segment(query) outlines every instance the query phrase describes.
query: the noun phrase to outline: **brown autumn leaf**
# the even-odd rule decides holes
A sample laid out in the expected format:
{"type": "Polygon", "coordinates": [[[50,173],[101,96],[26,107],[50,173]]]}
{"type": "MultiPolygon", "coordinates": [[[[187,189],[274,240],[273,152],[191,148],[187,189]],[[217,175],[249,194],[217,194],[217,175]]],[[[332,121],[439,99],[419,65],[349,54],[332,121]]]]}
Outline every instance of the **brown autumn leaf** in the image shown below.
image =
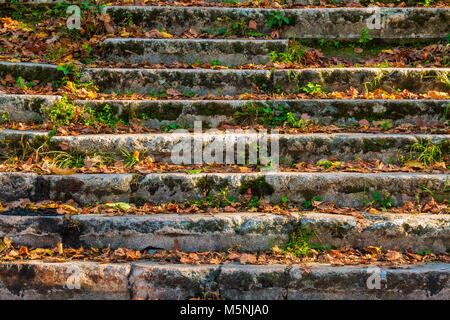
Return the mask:
{"type": "Polygon", "coordinates": [[[59,175],[71,175],[75,173],[75,171],[74,169],[66,168],[51,167],[51,170],[52,174],[59,175]]]}
{"type": "Polygon", "coordinates": [[[280,32],[279,30],[275,30],[271,32],[271,36],[273,39],[277,39],[280,38],[280,32]]]}
{"type": "Polygon", "coordinates": [[[254,20],[250,20],[249,23],[249,28],[255,30],[257,30],[257,22],[254,20]]]}
{"type": "Polygon", "coordinates": [[[411,252],[409,251],[411,250],[406,250],[406,255],[418,261],[422,261],[423,257],[417,254],[415,254],[411,252]]]}
{"type": "Polygon", "coordinates": [[[364,248],[364,250],[371,253],[371,254],[375,254],[376,255],[382,252],[381,248],[379,247],[372,246],[368,246],[364,248]]]}
{"type": "Polygon", "coordinates": [[[237,211],[236,208],[235,208],[231,206],[226,206],[224,209],[225,212],[235,212],[237,211]]]}
{"type": "Polygon", "coordinates": [[[65,151],[69,149],[69,144],[66,142],[62,142],[58,145],[59,147],[62,151],[65,151]]]}
{"type": "Polygon", "coordinates": [[[254,264],[257,260],[255,255],[253,254],[243,253],[240,258],[239,261],[241,264],[254,264]]]}
{"type": "Polygon", "coordinates": [[[20,255],[24,256],[28,256],[29,255],[28,248],[25,246],[21,246],[19,253],[20,251],[20,255]]]}
{"type": "Polygon", "coordinates": [[[404,259],[403,258],[403,254],[395,250],[387,250],[386,255],[385,253],[385,257],[388,261],[395,262],[399,262],[404,259]]]}
{"type": "Polygon", "coordinates": [[[448,99],[449,97],[449,95],[448,94],[444,92],[432,91],[428,91],[427,94],[431,99],[448,99]]]}
{"type": "Polygon", "coordinates": [[[126,251],[124,250],[127,250],[123,248],[119,248],[114,251],[114,255],[119,258],[125,258],[126,256],[126,251]]]}
{"type": "Polygon", "coordinates": [[[63,244],[59,242],[58,242],[56,246],[56,249],[59,255],[62,255],[64,251],[63,248],[63,244]]]}
{"type": "Polygon", "coordinates": [[[232,260],[236,260],[240,258],[240,254],[239,254],[235,252],[230,252],[228,255],[228,259],[232,260]]]}
{"type": "Polygon", "coordinates": [[[422,169],[426,168],[426,167],[423,163],[416,160],[408,160],[410,161],[406,161],[404,165],[408,167],[414,168],[417,169],[422,169]]]}
{"type": "Polygon", "coordinates": [[[13,84],[15,83],[14,79],[11,74],[7,74],[4,79],[4,81],[8,83],[13,84]]]}
{"type": "Polygon", "coordinates": [[[135,161],[139,161],[140,159],[140,152],[136,150],[133,154],[132,157],[135,161]]]}
{"type": "Polygon", "coordinates": [[[174,241],[174,251],[180,251],[180,245],[178,239],[175,238],[174,241]]]}
{"type": "Polygon", "coordinates": [[[170,95],[177,96],[181,96],[182,94],[181,92],[176,89],[172,88],[170,88],[166,90],[166,93],[170,95]]]}
{"type": "Polygon", "coordinates": [[[163,36],[161,32],[156,29],[154,29],[144,33],[145,37],[148,38],[163,38],[163,36]]]}
{"type": "Polygon", "coordinates": [[[84,160],[84,165],[86,168],[90,168],[97,164],[102,162],[102,158],[98,155],[97,156],[90,158],[92,157],[86,157],[84,160]]]}
{"type": "Polygon", "coordinates": [[[301,266],[301,268],[306,274],[310,274],[311,272],[311,268],[308,266],[304,264],[304,265],[301,266]]]}
{"type": "Polygon", "coordinates": [[[102,15],[98,15],[97,18],[99,21],[103,22],[105,29],[106,30],[108,34],[114,34],[115,32],[115,30],[111,23],[111,17],[107,14],[100,14],[102,15]]]}

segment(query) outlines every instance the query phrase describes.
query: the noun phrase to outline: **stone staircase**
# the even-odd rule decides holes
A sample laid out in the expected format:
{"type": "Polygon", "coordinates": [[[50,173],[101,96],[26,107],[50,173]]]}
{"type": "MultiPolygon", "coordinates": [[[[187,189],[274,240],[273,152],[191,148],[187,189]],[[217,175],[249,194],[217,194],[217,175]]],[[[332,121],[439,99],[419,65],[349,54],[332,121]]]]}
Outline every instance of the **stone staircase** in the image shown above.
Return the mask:
{"type": "MultiPolygon", "coordinates": [[[[225,139],[229,148],[236,151],[240,140],[256,141],[261,135],[244,131],[230,134],[219,128],[199,135],[191,132],[172,133],[159,130],[162,123],[184,124],[192,129],[197,121],[214,128],[232,122],[236,112],[243,104],[252,103],[268,107],[275,105],[298,116],[305,114],[323,124],[339,126],[357,126],[360,120],[389,121],[395,126],[409,123],[444,122],[450,99],[339,99],[289,98],[302,87],[314,82],[331,91],[364,90],[367,83],[420,94],[429,91],[449,92],[449,68],[384,68],[350,67],[289,69],[243,69],[238,67],[247,64],[265,64],[271,61],[270,52],[287,50],[291,37],[305,42],[323,39],[337,41],[359,41],[362,28],[369,28],[372,39],[389,43],[443,40],[450,32],[450,8],[401,8],[315,8],[281,9],[172,6],[107,6],[105,11],[116,25],[130,21],[145,33],[155,29],[178,35],[189,29],[222,30],[231,21],[254,21],[261,36],[257,39],[216,37],[212,39],[182,38],[108,38],[103,43],[103,59],[108,62],[138,65],[133,67],[81,67],[78,81],[96,85],[102,94],[131,92],[141,95],[170,89],[191,94],[193,99],[103,99],[75,100],[73,104],[99,110],[109,105],[113,118],[140,118],[146,133],[55,134],[49,131],[6,128],[0,131],[0,152],[9,153],[20,143],[46,140],[54,149],[63,148],[66,153],[95,155],[102,152],[116,158],[125,150],[145,152],[153,161],[174,165],[171,151],[187,137],[192,137],[192,151],[197,141],[204,150],[225,139]],[[227,69],[149,68],[138,64],[201,63],[214,60],[227,69]],[[280,12],[289,19],[289,24],[279,29],[278,39],[269,38],[275,30],[267,26],[267,14],[280,12]],[[268,100],[262,97],[282,90],[284,98],[268,100]],[[255,95],[255,99],[241,100],[239,95],[255,95]],[[379,28],[371,28],[372,18],[379,22],[379,28]],[[211,95],[228,97],[214,100],[211,95]]],[[[222,251],[237,247],[243,252],[253,253],[267,249],[273,239],[283,239],[302,226],[315,231],[320,243],[332,247],[380,247],[384,250],[410,249],[414,252],[429,251],[437,255],[448,253],[450,242],[450,214],[363,212],[361,201],[375,192],[389,195],[397,209],[408,201],[415,202],[421,190],[430,190],[439,197],[448,199],[449,174],[447,170],[391,172],[287,172],[282,170],[263,172],[190,172],[182,167],[175,172],[82,173],[42,174],[31,172],[0,172],[0,200],[10,204],[25,199],[32,201],[75,201],[79,207],[110,202],[165,203],[199,199],[228,187],[229,195],[238,198],[256,181],[263,181],[258,195],[270,202],[281,203],[286,197],[294,206],[316,198],[356,211],[360,216],[310,211],[290,215],[256,212],[238,212],[134,215],[82,214],[66,217],[50,209],[36,212],[25,208],[7,210],[0,213],[0,237],[8,236],[18,246],[53,248],[59,243],[72,247],[125,248],[154,251],[178,249],[185,252],[222,251]]],[[[308,263],[309,266],[273,264],[257,265],[236,263],[215,265],[169,264],[146,261],[99,263],[90,261],[48,262],[37,260],[14,260],[0,263],[0,298],[5,299],[189,299],[212,291],[227,299],[450,299],[450,267],[448,263],[382,266],[383,286],[379,289],[368,289],[366,282],[370,275],[366,266],[308,263]],[[81,271],[81,288],[69,289],[66,285],[73,268],[81,271]]],[[[448,121],[439,132],[321,132],[317,133],[281,132],[269,135],[270,144],[277,142],[283,163],[313,162],[333,158],[344,161],[377,159],[385,163],[397,163],[398,155],[408,156],[408,146],[421,142],[439,145],[448,155],[450,136],[448,121]]],[[[62,95],[18,94],[1,94],[0,114],[8,114],[9,120],[24,122],[45,117],[41,107],[51,107],[62,95]]],[[[62,79],[56,65],[36,63],[0,61],[0,80],[8,75],[46,82],[62,79]]]]}

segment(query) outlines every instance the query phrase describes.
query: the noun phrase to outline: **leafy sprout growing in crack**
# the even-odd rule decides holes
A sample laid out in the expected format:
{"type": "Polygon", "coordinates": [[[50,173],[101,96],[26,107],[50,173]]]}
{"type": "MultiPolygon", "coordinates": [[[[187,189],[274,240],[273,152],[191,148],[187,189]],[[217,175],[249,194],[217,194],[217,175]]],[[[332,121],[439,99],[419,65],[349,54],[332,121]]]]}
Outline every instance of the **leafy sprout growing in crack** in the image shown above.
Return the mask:
{"type": "Polygon", "coordinates": [[[417,154],[416,160],[422,163],[426,166],[431,166],[443,160],[446,154],[442,149],[443,143],[436,144],[430,141],[425,142],[420,138],[419,141],[410,146],[410,159],[413,159],[413,153],[417,154]]]}
{"type": "Polygon", "coordinates": [[[278,10],[275,12],[269,12],[267,16],[267,25],[272,28],[277,26],[279,28],[283,27],[285,25],[289,25],[290,23],[290,21],[288,17],[282,12],[278,10]]]}
{"type": "Polygon", "coordinates": [[[138,151],[137,150],[132,153],[127,150],[122,148],[121,150],[122,154],[124,157],[124,162],[125,166],[132,168],[138,163],[139,163],[144,155],[145,155],[146,151],[142,152],[142,153],[138,151]]]}

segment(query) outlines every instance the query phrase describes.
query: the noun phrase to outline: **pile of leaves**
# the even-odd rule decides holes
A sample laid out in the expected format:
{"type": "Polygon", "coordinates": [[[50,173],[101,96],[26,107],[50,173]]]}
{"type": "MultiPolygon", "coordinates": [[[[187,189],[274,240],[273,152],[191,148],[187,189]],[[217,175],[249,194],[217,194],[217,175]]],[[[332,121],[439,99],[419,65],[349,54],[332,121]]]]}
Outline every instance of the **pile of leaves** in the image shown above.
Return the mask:
{"type": "MultiPolygon", "coordinates": [[[[450,256],[447,254],[436,255],[432,253],[421,253],[421,255],[413,253],[409,250],[406,250],[402,253],[400,249],[383,251],[378,247],[366,247],[362,249],[357,249],[350,247],[344,247],[320,252],[311,248],[311,253],[304,257],[299,257],[285,252],[275,245],[269,252],[247,253],[243,253],[236,250],[230,250],[226,252],[210,252],[186,253],[178,250],[168,251],[153,254],[151,259],[158,262],[188,264],[220,264],[233,263],[262,265],[269,264],[300,264],[316,262],[330,264],[334,266],[353,265],[361,265],[376,264],[388,266],[424,262],[433,262],[441,261],[446,263],[450,263],[450,256]]],[[[309,268],[304,265],[304,271],[309,272],[309,268]]]]}
{"type": "MultiPolygon", "coordinates": [[[[130,155],[134,158],[133,163],[125,163],[125,160],[117,160],[110,164],[100,156],[86,156],[82,158],[55,152],[52,157],[46,156],[41,159],[39,154],[32,154],[27,161],[20,161],[16,159],[12,162],[0,163],[0,172],[13,172],[36,173],[43,175],[89,174],[134,173],[144,174],[153,173],[165,173],[172,172],[192,174],[203,173],[240,173],[261,172],[269,167],[262,165],[225,165],[216,163],[201,165],[173,165],[162,162],[154,162],[151,156],[142,156],[138,150],[130,155]]],[[[322,160],[315,163],[298,162],[289,165],[279,164],[279,172],[347,172],[370,173],[395,172],[412,172],[435,173],[439,174],[450,173],[450,158],[447,154],[444,162],[438,162],[428,166],[415,160],[406,161],[404,165],[386,164],[377,159],[369,159],[365,161],[359,158],[352,161],[338,161],[322,160]]]]}
{"type": "Polygon", "coordinates": [[[68,29],[66,25],[69,16],[66,12],[66,6],[55,5],[47,8],[31,7],[17,7],[11,17],[0,18],[0,45],[5,49],[1,52],[0,61],[21,62],[19,61],[55,63],[53,64],[76,63],[88,64],[99,58],[102,42],[106,37],[107,31],[103,23],[98,22],[104,20],[109,20],[109,16],[101,14],[100,8],[93,6],[82,11],[81,29],[68,29]]]}
{"type": "Polygon", "coordinates": [[[221,122],[217,128],[218,129],[223,131],[236,129],[249,130],[268,130],[269,133],[275,130],[279,133],[296,134],[321,133],[402,133],[406,134],[413,133],[438,133],[445,134],[450,133],[450,126],[446,123],[441,123],[436,121],[432,123],[418,120],[413,124],[411,123],[401,123],[396,126],[388,121],[375,121],[369,122],[366,118],[359,121],[359,126],[342,126],[318,124],[314,124],[306,127],[296,128],[285,126],[275,126],[273,127],[261,125],[239,125],[226,121],[221,122]],[[389,124],[389,126],[384,126],[385,122],[389,124]]]}
{"type": "Polygon", "coordinates": [[[172,6],[187,7],[191,6],[200,7],[233,7],[266,8],[280,9],[297,8],[326,8],[347,7],[360,8],[375,5],[381,7],[406,7],[415,6],[419,7],[423,6],[440,7],[448,7],[449,3],[448,0],[432,0],[427,2],[414,0],[407,1],[389,0],[382,0],[375,2],[372,0],[368,0],[357,2],[343,2],[322,0],[312,1],[306,5],[297,3],[294,1],[265,0],[261,1],[235,1],[231,0],[219,2],[206,1],[202,0],[181,0],[177,1],[145,0],[115,0],[108,2],[112,5],[121,6],[128,6],[132,5],[143,6],[172,6]]]}
{"type": "MultiPolygon", "coordinates": [[[[265,64],[256,64],[252,63],[231,67],[219,64],[214,64],[209,61],[201,62],[197,61],[190,63],[179,61],[171,63],[163,63],[153,64],[148,62],[136,63],[101,61],[99,60],[95,62],[96,67],[115,68],[169,69],[211,69],[215,70],[226,69],[255,70],[294,69],[340,67],[385,67],[398,68],[417,67],[415,68],[448,67],[450,64],[450,45],[441,43],[430,45],[420,48],[416,48],[394,47],[382,50],[376,57],[365,55],[361,52],[360,56],[351,59],[340,56],[328,56],[323,54],[319,48],[314,48],[305,46],[301,61],[296,63],[292,62],[268,62],[265,64]]],[[[189,33],[182,34],[187,38],[216,38],[218,37],[210,34],[197,34],[192,29],[189,33]]],[[[165,38],[155,32],[149,38],[165,38]]],[[[354,50],[364,50],[359,47],[354,50]]]]}
{"type": "Polygon", "coordinates": [[[371,158],[365,161],[358,157],[356,160],[344,161],[340,161],[335,157],[331,157],[328,159],[319,160],[316,164],[302,162],[291,165],[280,165],[280,170],[288,172],[322,172],[329,171],[352,172],[370,173],[387,172],[418,172],[441,173],[450,173],[450,155],[446,155],[444,161],[435,163],[431,166],[427,166],[419,161],[413,160],[405,161],[404,165],[386,164],[377,159],[371,158]]]}
{"type": "Polygon", "coordinates": [[[315,212],[353,216],[364,221],[364,212],[371,214],[379,214],[383,212],[398,214],[450,214],[450,207],[447,199],[438,202],[432,196],[420,197],[419,202],[405,201],[402,207],[393,207],[383,211],[376,201],[372,201],[364,207],[360,208],[346,207],[339,207],[334,202],[324,201],[317,197],[299,204],[293,203],[288,201],[272,202],[257,198],[249,192],[241,195],[239,199],[235,199],[223,191],[212,195],[207,195],[201,200],[189,200],[184,202],[155,204],[145,203],[139,206],[133,203],[119,202],[113,202],[102,204],[95,204],[87,206],[80,206],[73,200],[63,202],[46,200],[38,202],[32,202],[28,199],[22,199],[12,202],[0,202],[0,214],[14,214],[27,212],[34,215],[49,214],[65,215],[67,217],[80,214],[100,214],[108,216],[141,215],[166,214],[192,214],[201,213],[214,214],[219,213],[254,212],[276,214],[288,216],[305,212],[315,212]]]}
{"type": "Polygon", "coordinates": [[[313,92],[306,92],[290,93],[284,92],[264,93],[255,87],[254,92],[235,95],[217,95],[209,93],[205,95],[199,95],[195,93],[189,94],[181,92],[175,88],[169,88],[162,90],[157,94],[141,94],[134,92],[119,93],[115,92],[110,94],[98,92],[96,88],[89,90],[83,89],[83,83],[74,88],[73,83],[69,81],[65,86],[55,86],[51,83],[40,84],[39,81],[27,81],[20,77],[16,78],[9,74],[0,81],[0,94],[19,94],[42,95],[54,95],[65,96],[72,100],[266,100],[289,99],[344,99],[348,100],[363,99],[386,99],[390,100],[413,99],[434,99],[443,100],[450,99],[449,92],[430,90],[425,93],[421,93],[411,92],[407,89],[387,92],[389,91],[379,88],[372,91],[362,90],[352,87],[343,91],[333,91],[320,87],[320,94],[313,92]]]}
{"type": "MultiPolygon", "coordinates": [[[[320,133],[398,133],[406,134],[415,133],[446,134],[450,134],[450,126],[437,122],[419,122],[415,124],[405,123],[387,128],[380,127],[379,125],[347,126],[325,125],[315,125],[304,128],[281,127],[277,126],[273,128],[261,125],[254,125],[244,126],[224,121],[217,128],[219,133],[224,133],[228,130],[238,129],[247,130],[268,130],[269,133],[276,129],[278,133],[297,134],[320,133]]],[[[148,128],[142,125],[140,119],[131,119],[128,125],[118,122],[116,126],[112,127],[106,124],[99,124],[96,126],[85,124],[73,124],[69,126],[58,126],[48,123],[36,123],[32,121],[25,122],[11,121],[7,121],[0,124],[0,130],[5,129],[9,129],[23,131],[33,130],[38,131],[49,131],[59,136],[76,136],[86,134],[122,134],[145,133],[162,133],[167,132],[164,128],[148,128]]],[[[190,132],[195,131],[191,128],[183,128],[190,132]]],[[[204,128],[203,132],[209,129],[204,128]]]]}
{"type": "MultiPolygon", "coordinates": [[[[430,252],[426,252],[419,254],[414,253],[409,250],[388,250],[384,252],[378,247],[366,247],[362,249],[357,249],[350,247],[344,247],[320,252],[311,248],[311,253],[303,257],[298,257],[285,252],[275,245],[270,251],[254,253],[243,253],[234,248],[224,252],[216,252],[212,251],[202,252],[184,252],[179,250],[178,240],[174,244],[174,250],[163,250],[155,253],[151,253],[122,247],[114,250],[110,248],[99,249],[92,247],[88,249],[81,248],[64,248],[63,243],[58,243],[55,248],[50,249],[40,248],[29,248],[25,246],[15,247],[7,236],[0,243],[0,261],[10,261],[41,260],[50,262],[93,261],[101,263],[147,260],[163,263],[179,264],[212,265],[233,263],[262,265],[269,264],[303,264],[309,262],[317,262],[330,264],[334,266],[351,265],[361,265],[376,264],[388,266],[429,262],[450,262],[450,256],[446,254],[434,254],[430,252]]],[[[304,265],[304,271],[309,272],[309,268],[304,265]]]]}

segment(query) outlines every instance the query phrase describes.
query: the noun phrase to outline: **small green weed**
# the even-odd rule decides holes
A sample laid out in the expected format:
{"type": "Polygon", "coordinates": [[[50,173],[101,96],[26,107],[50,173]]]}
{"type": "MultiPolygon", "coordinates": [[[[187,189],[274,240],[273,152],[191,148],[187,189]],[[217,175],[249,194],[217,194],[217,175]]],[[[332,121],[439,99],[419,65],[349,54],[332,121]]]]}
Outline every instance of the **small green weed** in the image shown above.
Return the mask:
{"type": "Polygon", "coordinates": [[[322,201],[322,198],[318,196],[314,196],[311,200],[303,200],[302,203],[302,207],[305,209],[310,209],[312,207],[312,203],[315,201],[322,201]]]}
{"type": "Polygon", "coordinates": [[[369,30],[367,28],[363,28],[361,31],[361,36],[358,42],[364,45],[368,44],[369,42],[373,40],[373,39],[369,34],[369,30]]]}
{"type": "Polygon", "coordinates": [[[161,130],[164,132],[170,132],[179,129],[188,129],[189,127],[189,125],[188,124],[170,123],[162,122],[161,125],[161,130]]]}
{"type": "Polygon", "coordinates": [[[289,25],[290,23],[290,21],[288,17],[282,12],[278,10],[275,12],[269,12],[267,16],[267,23],[268,27],[272,27],[270,28],[276,27],[280,28],[284,26],[285,25],[289,25]]]}
{"type": "Polygon", "coordinates": [[[238,108],[233,117],[233,120],[241,124],[262,124],[269,127],[284,126],[306,130],[317,122],[312,119],[305,120],[299,119],[291,112],[287,112],[281,105],[273,105],[268,102],[266,104],[254,102],[248,102],[248,103],[238,108]]]}
{"type": "Polygon", "coordinates": [[[122,155],[124,158],[124,162],[125,166],[132,168],[138,163],[139,163],[144,156],[146,152],[143,152],[135,151],[132,153],[127,150],[122,148],[121,151],[122,155]]]}
{"type": "Polygon", "coordinates": [[[382,211],[387,211],[387,209],[391,208],[395,205],[394,201],[390,198],[390,193],[384,193],[386,194],[382,197],[379,191],[375,191],[373,194],[374,201],[381,207],[382,211]]]}
{"type": "Polygon", "coordinates": [[[307,85],[301,87],[300,89],[307,93],[308,94],[314,96],[324,96],[326,95],[321,85],[319,84],[315,84],[311,82],[308,82],[307,85]]]}
{"type": "Polygon", "coordinates": [[[302,257],[306,256],[311,253],[312,249],[308,242],[316,233],[315,229],[310,232],[308,230],[305,226],[301,226],[301,227],[290,234],[288,239],[285,245],[280,246],[280,248],[285,255],[290,254],[296,257],[302,257]]]}
{"type": "Polygon", "coordinates": [[[280,63],[287,63],[302,64],[303,58],[304,60],[304,54],[309,51],[307,51],[298,41],[292,40],[289,45],[289,46],[285,52],[279,52],[273,51],[269,53],[271,57],[271,61],[273,62],[280,63]]]}
{"type": "Polygon", "coordinates": [[[443,143],[436,144],[430,141],[425,142],[420,138],[419,141],[409,147],[410,149],[410,160],[416,160],[422,163],[426,166],[431,166],[438,162],[442,162],[447,153],[443,153],[442,147],[443,143]],[[414,158],[413,154],[417,155],[414,158]]]}

